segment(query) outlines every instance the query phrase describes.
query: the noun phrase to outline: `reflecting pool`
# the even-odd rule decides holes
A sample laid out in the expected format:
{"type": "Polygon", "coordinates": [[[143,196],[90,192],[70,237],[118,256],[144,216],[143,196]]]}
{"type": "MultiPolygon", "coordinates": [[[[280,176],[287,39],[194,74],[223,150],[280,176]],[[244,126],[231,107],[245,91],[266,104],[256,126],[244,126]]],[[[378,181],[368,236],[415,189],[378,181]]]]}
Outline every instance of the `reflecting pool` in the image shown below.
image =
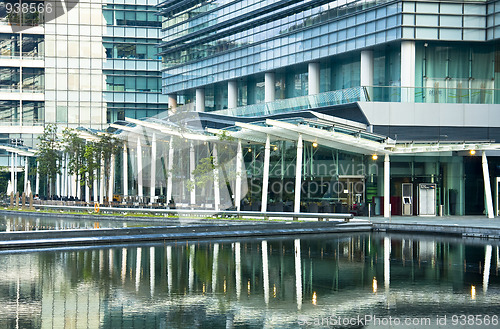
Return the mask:
{"type": "Polygon", "coordinates": [[[498,328],[500,311],[499,247],[496,241],[372,234],[341,235],[337,234],[266,239],[198,241],[87,248],[33,250],[17,252],[0,252],[0,328],[287,328],[498,328]]]}

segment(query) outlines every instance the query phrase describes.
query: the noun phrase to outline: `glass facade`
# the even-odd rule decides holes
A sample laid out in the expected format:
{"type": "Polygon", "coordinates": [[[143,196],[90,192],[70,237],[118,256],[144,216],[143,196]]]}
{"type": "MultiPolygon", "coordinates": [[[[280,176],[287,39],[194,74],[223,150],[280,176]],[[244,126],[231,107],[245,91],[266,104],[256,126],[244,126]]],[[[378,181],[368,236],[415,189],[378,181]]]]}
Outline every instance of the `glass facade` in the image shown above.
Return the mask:
{"type": "Polygon", "coordinates": [[[122,120],[126,117],[141,118],[148,116],[153,116],[167,109],[167,96],[161,94],[161,78],[160,67],[161,63],[156,46],[160,41],[159,33],[161,26],[161,18],[156,15],[155,1],[150,1],[146,4],[141,4],[137,1],[130,1],[126,3],[120,3],[116,1],[109,1],[103,8],[103,14],[107,28],[103,40],[106,57],[103,74],[106,76],[104,97],[107,103],[106,122],[111,123],[117,120],[122,120]]]}

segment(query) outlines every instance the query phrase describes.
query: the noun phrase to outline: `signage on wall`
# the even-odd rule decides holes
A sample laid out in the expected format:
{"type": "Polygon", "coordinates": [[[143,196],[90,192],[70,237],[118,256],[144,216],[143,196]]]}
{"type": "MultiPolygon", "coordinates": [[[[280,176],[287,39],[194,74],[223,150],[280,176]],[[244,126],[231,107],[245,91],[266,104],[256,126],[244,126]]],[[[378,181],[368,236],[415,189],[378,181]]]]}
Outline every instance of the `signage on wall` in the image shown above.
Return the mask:
{"type": "Polygon", "coordinates": [[[51,0],[47,1],[33,0],[2,0],[0,3],[0,25],[6,26],[10,26],[12,32],[19,32],[43,25],[59,17],[64,15],[77,5],[78,0],[51,0]]]}

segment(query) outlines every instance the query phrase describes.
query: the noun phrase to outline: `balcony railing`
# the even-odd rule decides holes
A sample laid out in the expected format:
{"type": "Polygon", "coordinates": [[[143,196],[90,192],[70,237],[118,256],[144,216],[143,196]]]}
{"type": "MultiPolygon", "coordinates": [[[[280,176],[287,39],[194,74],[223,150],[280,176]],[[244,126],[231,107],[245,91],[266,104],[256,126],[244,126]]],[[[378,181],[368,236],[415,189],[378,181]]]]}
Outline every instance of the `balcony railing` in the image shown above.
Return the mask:
{"type": "MultiPolygon", "coordinates": [[[[343,104],[352,103],[360,101],[365,102],[399,102],[422,103],[479,104],[500,104],[500,89],[482,89],[460,88],[417,87],[382,86],[372,86],[368,87],[356,87],[340,90],[326,92],[318,94],[278,100],[271,102],[254,104],[230,109],[217,110],[210,113],[222,115],[240,117],[255,117],[294,112],[305,110],[310,110],[343,104]]],[[[183,112],[194,111],[195,107],[193,102],[176,108],[176,113],[183,112]]]]}

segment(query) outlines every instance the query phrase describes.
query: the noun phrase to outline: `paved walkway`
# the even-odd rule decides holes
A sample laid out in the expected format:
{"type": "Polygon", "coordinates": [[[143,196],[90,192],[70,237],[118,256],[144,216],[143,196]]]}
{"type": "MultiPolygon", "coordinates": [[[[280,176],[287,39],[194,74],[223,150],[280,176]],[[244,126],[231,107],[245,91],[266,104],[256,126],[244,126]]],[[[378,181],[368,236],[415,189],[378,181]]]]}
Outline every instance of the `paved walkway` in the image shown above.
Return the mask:
{"type": "Polygon", "coordinates": [[[405,216],[397,216],[389,219],[381,217],[357,217],[358,220],[367,220],[373,223],[374,231],[412,232],[417,233],[444,234],[449,234],[467,237],[472,237],[496,239],[500,239],[500,216],[490,220],[484,216],[455,216],[433,217],[405,216]]]}

